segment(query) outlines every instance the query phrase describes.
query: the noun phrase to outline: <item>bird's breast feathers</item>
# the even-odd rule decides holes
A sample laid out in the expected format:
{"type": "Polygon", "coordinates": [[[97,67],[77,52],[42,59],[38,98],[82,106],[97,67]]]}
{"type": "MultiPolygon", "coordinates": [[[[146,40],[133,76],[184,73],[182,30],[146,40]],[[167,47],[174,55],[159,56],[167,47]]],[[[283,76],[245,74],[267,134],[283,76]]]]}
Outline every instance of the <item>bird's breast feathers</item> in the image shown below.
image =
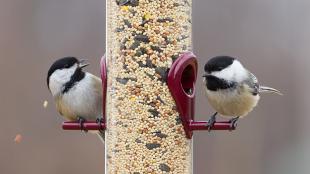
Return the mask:
{"type": "Polygon", "coordinates": [[[101,80],[92,74],[87,73],[84,79],[80,81],[71,88],[69,92],[65,93],[56,100],[58,110],[64,117],[71,120],[76,118],[77,116],[81,116],[89,120],[94,120],[102,114],[102,95],[101,80]]]}
{"type": "Polygon", "coordinates": [[[229,116],[233,117],[237,116],[241,116],[241,117],[246,115],[256,106],[259,99],[259,95],[253,95],[250,88],[246,85],[242,85],[234,89],[228,89],[213,91],[206,89],[207,97],[212,107],[218,112],[224,116],[229,116]]]}

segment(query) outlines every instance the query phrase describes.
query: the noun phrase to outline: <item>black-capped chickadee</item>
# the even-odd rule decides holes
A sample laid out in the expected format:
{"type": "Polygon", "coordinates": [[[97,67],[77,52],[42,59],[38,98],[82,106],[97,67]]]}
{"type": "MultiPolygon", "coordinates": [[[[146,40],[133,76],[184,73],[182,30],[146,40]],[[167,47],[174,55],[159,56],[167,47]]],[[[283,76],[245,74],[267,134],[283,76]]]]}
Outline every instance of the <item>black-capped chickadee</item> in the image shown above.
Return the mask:
{"type": "MultiPolygon", "coordinates": [[[[88,72],[84,72],[83,68],[89,65],[85,60],[79,60],[74,57],[64,57],[54,62],[50,68],[48,72],[47,79],[47,85],[51,93],[54,98],[56,103],[56,107],[59,113],[66,119],[70,121],[79,121],[82,131],[83,129],[83,123],[87,120],[92,121],[96,120],[99,125],[101,123],[102,113],[102,86],[101,79],[88,72]]],[[[104,140],[104,132],[96,132],[100,137],[104,140]]]]}
{"type": "Polygon", "coordinates": [[[206,88],[206,92],[208,100],[212,107],[216,110],[215,114],[211,116],[207,126],[210,128],[214,125],[216,118],[217,112],[224,116],[233,117],[230,121],[233,128],[239,118],[247,115],[257,104],[260,98],[260,93],[274,93],[282,95],[280,91],[276,89],[269,87],[259,85],[257,78],[253,74],[243,67],[243,65],[235,58],[227,56],[218,56],[213,58],[212,58],[206,63],[204,68],[205,74],[203,75],[206,88]]]}

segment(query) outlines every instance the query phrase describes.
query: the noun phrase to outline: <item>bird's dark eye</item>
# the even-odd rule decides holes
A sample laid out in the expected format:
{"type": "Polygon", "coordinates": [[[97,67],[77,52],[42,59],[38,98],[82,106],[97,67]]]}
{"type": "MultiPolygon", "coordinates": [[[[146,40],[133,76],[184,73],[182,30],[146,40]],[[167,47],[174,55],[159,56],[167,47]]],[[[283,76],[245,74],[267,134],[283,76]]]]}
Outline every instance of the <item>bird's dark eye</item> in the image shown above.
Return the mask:
{"type": "Polygon", "coordinates": [[[65,64],[64,67],[65,68],[69,68],[70,67],[69,64],[65,64]]]}

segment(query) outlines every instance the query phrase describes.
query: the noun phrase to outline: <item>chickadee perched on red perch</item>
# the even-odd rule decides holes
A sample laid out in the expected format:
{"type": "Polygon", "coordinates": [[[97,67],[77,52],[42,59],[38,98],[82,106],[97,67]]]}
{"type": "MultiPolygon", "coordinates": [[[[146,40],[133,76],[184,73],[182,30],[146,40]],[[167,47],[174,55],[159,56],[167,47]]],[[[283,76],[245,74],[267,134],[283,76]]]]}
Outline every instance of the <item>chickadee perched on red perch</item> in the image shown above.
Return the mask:
{"type": "MultiPolygon", "coordinates": [[[[83,123],[87,120],[96,120],[101,126],[102,110],[102,86],[101,79],[88,72],[84,72],[83,68],[89,65],[85,60],[79,60],[74,57],[66,57],[55,61],[50,68],[48,72],[47,79],[47,85],[51,93],[54,98],[56,103],[56,107],[59,113],[66,119],[70,121],[78,121],[82,130],[83,130],[83,123]]],[[[104,132],[97,132],[100,137],[104,138],[104,132]]]]}
{"type": "Polygon", "coordinates": [[[260,98],[260,93],[275,93],[281,95],[283,94],[279,90],[269,87],[259,85],[257,78],[253,74],[243,67],[243,65],[235,58],[227,56],[219,56],[212,58],[206,63],[204,68],[205,74],[203,75],[206,88],[206,94],[209,102],[216,112],[210,119],[207,126],[212,127],[216,121],[217,112],[226,117],[234,117],[230,120],[231,124],[231,127],[234,127],[239,117],[243,117],[247,115],[257,104],[260,98]]]}

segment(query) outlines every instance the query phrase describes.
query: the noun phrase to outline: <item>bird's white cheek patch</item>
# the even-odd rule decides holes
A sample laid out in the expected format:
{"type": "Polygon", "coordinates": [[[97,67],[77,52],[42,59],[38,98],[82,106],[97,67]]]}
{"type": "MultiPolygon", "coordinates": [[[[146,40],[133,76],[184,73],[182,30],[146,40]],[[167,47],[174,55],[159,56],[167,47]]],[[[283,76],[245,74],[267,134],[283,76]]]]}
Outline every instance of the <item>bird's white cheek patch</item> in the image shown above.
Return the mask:
{"type": "Polygon", "coordinates": [[[62,90],[63,86],[66,82],[66,81],[62,79],[64,78],[59,78],[61,77],[57,75],[59,74],[54,73],[50,78],[49,87],[53,96],[56,96],[60,94],[62,90]]]}
{"type": "Polygon", "coordinates": [[[211,74],[219,78],[224,79],[228,81],[242,82],[243,81],[247,78],[248,74],[247,70],[245,69],[239,61],[235,60],[232,65],[229,66],[221,71],[213,72],[211,74]]]}
{"type": "Polygon", "coordinates": [[[77,67],[78,66],[74,66],[68,69],[59,69],[57,70],[50,76],[49,87],[51,91],[53,96],[55,96],[61,93],[62,90],[64,85],[68,82],[70,81],[71,77],[74,73],[77,67]]]}

